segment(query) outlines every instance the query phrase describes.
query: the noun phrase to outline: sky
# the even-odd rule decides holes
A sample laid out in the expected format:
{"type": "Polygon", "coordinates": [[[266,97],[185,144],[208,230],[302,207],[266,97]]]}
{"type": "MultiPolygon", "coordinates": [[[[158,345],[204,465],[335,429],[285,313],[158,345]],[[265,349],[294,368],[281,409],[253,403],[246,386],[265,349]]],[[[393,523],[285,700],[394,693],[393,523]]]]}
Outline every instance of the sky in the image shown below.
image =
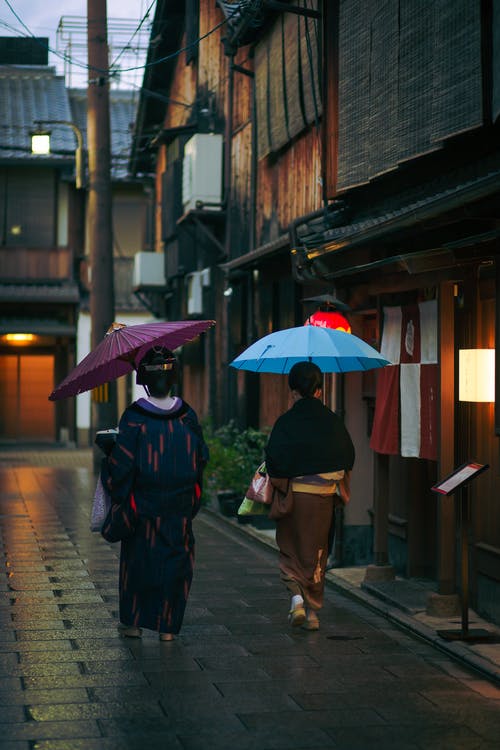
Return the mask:
{"type": "MultiPolygon", "coordinates": [[[[79,63],[71,66],[53,52],[49,52],[49,64],[54,65],[60,74],[66,74],[66,84],[73,87],[86,86],[86,78],[84,64],[86,60],[86,38],[85,23],[87,11],[87,0],[62,0],[58,2],[51,0],[0,0],[0,36],[36,36],[49,37],[49,47],[72,58],[79,63]],[[62,17],[61,33],[56,34],[62,17]]],[[[111,62],[120,53],[123,48],[128,46],[129,50],[121,54],[119,62],[122,68],[139,67],[145,60],[146,52],[144,48],[149,38],[149,21],[153,20],[156,3],[152,0],[107,0],[108,32],[108,40],[111,62]],[[148,19],[142,25],[140,33],[133,35],[149,9],[148,19]]],[[[132,71],[122,72],[120,82],[114,85],[127,86],[141,86],[143,75],[143,70],[132,71]]]]}

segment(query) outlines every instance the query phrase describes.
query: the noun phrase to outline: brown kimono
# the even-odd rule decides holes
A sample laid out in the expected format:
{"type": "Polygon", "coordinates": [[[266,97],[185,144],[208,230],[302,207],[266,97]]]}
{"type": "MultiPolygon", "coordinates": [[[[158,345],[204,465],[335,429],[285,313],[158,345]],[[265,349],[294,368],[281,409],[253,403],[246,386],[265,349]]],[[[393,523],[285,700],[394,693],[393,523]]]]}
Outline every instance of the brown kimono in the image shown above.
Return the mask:
{"type": "Polygon", "coordinates": [[[269,516],[276,519],[276,539],[279,549],[279,565],[281,578],[291,595],[300,594],[309,608],[319,611],[323,604],[324,582],[328,555],[329,535],[335,507],[341,500],[339,496],[331,494],[325,495],[292,491],[290,481],[282,479],[272,479],[275,491],[269,516]]]}
{"type": "Polygon", "coordinates": [[[350,437],[340,418],[315,398],[303,398],[296,402],[292,408],[278,419],[270,436],[266,451],[266,466],[274,488],[273,500],[269,515],[276,520],[276,539],[280,552],[279,562],[281,578],[292,595],[300,594],[310,609],[317,610],[322,607],[326,566],[329,550],[329,536],[334,516],[334,508],[342,499],[330,490],[327,494],[291,491],[291,478],[309,474],[351,469],[354,462],[354,448],[350,437]]]}

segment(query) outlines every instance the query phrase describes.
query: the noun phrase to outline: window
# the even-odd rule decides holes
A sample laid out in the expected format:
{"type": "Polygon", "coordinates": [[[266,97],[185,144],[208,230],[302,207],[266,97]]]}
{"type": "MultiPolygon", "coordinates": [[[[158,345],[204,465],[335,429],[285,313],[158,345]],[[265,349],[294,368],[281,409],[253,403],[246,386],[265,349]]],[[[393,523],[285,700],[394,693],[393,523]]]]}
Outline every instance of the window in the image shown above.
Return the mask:
{"type": "Polygon", "coordinates": [[[37,247],[51,247],[56,245],[56,183],[54,170],[25,168],[1,167],[0,175],[1,246],[37,247]]]}

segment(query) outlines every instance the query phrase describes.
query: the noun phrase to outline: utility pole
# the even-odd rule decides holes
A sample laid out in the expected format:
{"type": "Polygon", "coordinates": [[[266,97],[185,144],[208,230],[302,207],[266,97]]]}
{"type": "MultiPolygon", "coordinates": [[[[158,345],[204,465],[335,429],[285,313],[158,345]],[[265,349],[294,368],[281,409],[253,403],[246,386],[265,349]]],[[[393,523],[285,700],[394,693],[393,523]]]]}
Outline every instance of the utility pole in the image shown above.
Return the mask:
{"type": "MultiPolygon", "coordinates": [[[[91,347],[93,349],[101,342],[114,319],[114,287],[112,226],[111,165],[108,57],[107,30],[107,0],[87,0],[87,35],[88,57],[87,122],[88,165],[89,171],[87,222],[87,239],[90,255],[90,267],[91,271],[90,288],[91,347]]],[[[92,393],[92,430],[115,427],[117,423],[116,382],[92,393]]]]}

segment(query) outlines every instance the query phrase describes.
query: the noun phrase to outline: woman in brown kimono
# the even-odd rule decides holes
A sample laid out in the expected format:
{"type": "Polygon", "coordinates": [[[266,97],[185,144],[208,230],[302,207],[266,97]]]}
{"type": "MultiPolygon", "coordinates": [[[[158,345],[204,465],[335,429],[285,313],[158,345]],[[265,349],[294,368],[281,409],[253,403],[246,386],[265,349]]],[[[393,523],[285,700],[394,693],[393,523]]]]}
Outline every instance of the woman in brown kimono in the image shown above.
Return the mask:
{"type": "Polygon", "coordinates": [[[291,595],[289,619],[292,626],[300,626],[308,630],[316,630],[320,627],[317,612],[323,605],[325,575],[329,544],[329,533],[333,522],[335,505],[341,501],[337,485],[354,464],[355,453],[351,438],[340,417],[321,402],[323,375],[315,364],[307,361],[294,364],[289,373],[289,385],[293,406],[275,422],[266,449],[266,466],[271,481],[282,490],[291,493],[291,511],[276,520],[276,540],[280,551],[279,562],[281,577],[291,595]]]}

